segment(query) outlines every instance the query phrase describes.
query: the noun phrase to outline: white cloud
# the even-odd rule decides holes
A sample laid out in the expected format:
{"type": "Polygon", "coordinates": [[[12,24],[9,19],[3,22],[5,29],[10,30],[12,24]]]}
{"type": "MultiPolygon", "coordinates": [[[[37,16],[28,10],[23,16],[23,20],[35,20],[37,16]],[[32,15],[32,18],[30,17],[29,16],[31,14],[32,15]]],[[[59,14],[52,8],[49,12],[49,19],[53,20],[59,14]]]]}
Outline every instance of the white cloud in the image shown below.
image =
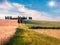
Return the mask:
{"type": "Polygon", "coordinates": [[[60,21],[60,16],[57,16],[56,19],[56,21],[60,21]]]}
{"type": "Polygon", "coordinates": [[[24,16],[30,16],[34,18],[32,19],[39,20],[45,20],[50,19],[49,16],[50,15],[44,12],[40,12],[35,10],[31,10],[27,8],[24,7],[24,5],[16,4],[18,3],[13,3],[13,4],[17,9],[19,12],[23,12],[24,14],[24,16]]]}
{"type": "Polygon", "coordinates": [[[12,5],[7,2],[3,2],[5,3],[0,4],[0,9],[5,9],[3,10],[7,9],[5,10],[10,9],[12,8],[12,5]]]}
{"type": "Polygon", "coordinates": [[[53,13],[58,14],[60,14],[60,2],[56,2],[55,9],[54,7],[53,13]]]}
{"type": "Polygon", "coordinates": [[[6,15],[12,15],[12,16],[15,16],[16,15],[17,16],[17,15],[21,15],[21,16],[27,16],[27,17],[31,16],[34,20],[48,20],[49,21],[50,20],[50,21],[57,21],[57,20],[60,21],[59,19],[60,19],[60,17],[52,18],[50,17],[50,15],[47,13],[46,12],[40,12],[35,10],[32,10],[25,7],[25,5],[19,4],[18,3],[9,3],[6,0],[5,3],[2,4],[0,4],[0,17],[2,16],[2,17],[6,15]],[[12,12],[10,10],[14,10],[18,12],[12,12]],[[3,12],[1,13],[1,12],[3,12]],[[12,14],[13,13],[13,14],[12,14]],[[3,16],[2,15],[3,15],[3,16]]]}
{"type": "Polygon", "coordinates": [[[24,14],[22,15],[26,16],[30,17],[29,16],[33,17],[34,20],[45,20],[56,21],[60,21],[60,20],[59,20],[56,18],[51,18],[49,14],[45,12],[40,12],[35,10],[31,10],[27,8],[24,7],[24,5],[22,5],[14,3],[13,5],[17,8],[19,12],[23,12],[24,14]]]}

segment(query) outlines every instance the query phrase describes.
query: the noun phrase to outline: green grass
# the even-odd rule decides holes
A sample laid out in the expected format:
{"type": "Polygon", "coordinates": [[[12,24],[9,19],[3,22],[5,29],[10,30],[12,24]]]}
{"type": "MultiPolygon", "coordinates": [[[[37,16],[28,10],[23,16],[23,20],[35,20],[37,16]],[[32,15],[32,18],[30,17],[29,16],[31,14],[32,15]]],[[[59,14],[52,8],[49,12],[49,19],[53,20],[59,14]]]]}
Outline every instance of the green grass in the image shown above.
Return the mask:
{"type": "Polygon", "coordinates": [[[34,30],[28,30],[30,29],[25,30],[20,28],[17,28],[17,30],[14,36],[6,45],[60,45],[60,39],[56,39],[56,38],[45,35],[41,34],[38,33],[33,31],[34,30]]]}
{"type": "Polygon", "coordinates": [[[60,22],[52,22],[46,21],[42,21],[30,20],[23,20],[23,21],[26,25],[30,27],[35,26],[46,27],[60,27],[60,22]]]}

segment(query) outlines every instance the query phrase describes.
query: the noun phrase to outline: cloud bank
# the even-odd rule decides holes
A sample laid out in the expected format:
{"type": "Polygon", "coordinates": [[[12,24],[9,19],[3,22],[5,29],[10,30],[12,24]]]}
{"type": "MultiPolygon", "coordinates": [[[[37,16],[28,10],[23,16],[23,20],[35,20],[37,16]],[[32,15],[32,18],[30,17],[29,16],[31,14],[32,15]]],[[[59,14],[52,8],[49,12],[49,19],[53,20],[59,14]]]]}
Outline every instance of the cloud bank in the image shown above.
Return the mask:
{"type": "Polygon", "coordinates": [[[50,16],[51,15],[46,12],[44,12],[33,10],[26,8],[25,5],[20,4],[16,3],[10,3],[6,1],[8,0],[5,0],[4,3],[0,4],[0,19],[4,19],[4,16],[11,16],[9,15],[14,16],[19,16],[17,15],[23,16],[27,16],[27,17],[31,16],[33,19],[34,20],[42,20],[53,21],[60,21],[59,18],[60,20],[60,17],[58,16],[55,18],[53,18],[50,16]]]}

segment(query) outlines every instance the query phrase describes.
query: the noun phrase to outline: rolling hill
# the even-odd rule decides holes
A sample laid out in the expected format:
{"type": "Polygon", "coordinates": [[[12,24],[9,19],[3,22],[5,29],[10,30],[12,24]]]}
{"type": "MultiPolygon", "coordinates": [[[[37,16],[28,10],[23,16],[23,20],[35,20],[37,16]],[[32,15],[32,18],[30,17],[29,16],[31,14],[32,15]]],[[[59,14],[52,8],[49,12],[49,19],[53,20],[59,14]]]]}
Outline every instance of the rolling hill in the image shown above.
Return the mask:
{"type": "Polygon", "coordinates": [[[33,27],[33,26],[37,27],[35,26],[44,27],[60,27],[60,22],[54,22],[50,21],[52,22],[48,21],[43,21],[31,20],[23,20],[23,22],[29,27],[33,27]]]}
{"type": "Polygon", "coordinates": [[[60,39],[59,39],[49,36],[42,34],[36,32],[30,29],[24,24],[19,24],[19,25],[16,32],[14,36],[6,45],[60,45],[60,39]]]}

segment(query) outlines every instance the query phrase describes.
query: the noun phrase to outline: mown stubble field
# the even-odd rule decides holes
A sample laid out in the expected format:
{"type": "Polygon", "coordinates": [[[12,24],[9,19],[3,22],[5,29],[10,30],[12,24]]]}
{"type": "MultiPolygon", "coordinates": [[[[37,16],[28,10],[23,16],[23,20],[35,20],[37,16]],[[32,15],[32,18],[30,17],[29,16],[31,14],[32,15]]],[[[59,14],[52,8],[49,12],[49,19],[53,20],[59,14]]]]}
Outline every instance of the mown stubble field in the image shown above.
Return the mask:
{"type": "Polygon", "coordinates": [[[0,45],[4,45],[5,42],[6,44],[7,40],[8,42],[10,38],[13,37],[14,33],[15,35],[16,30],[18,23],[17,25],[17,20],[0,20],[0,45]]]}

